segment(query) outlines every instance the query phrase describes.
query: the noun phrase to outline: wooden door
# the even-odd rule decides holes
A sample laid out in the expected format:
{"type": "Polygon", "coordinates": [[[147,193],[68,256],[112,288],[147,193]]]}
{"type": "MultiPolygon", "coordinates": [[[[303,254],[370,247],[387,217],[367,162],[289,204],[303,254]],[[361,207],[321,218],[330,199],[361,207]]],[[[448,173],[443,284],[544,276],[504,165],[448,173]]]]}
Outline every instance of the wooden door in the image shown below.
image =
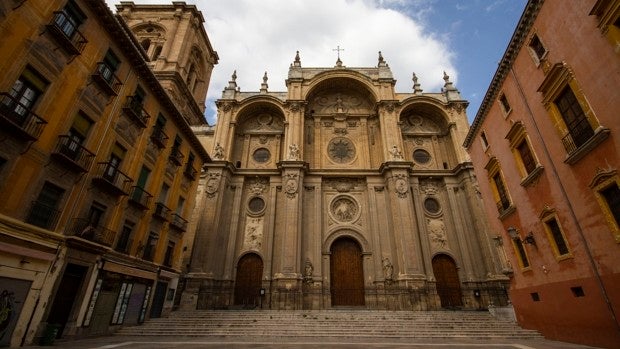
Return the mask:
{"type": "Polygon", "coordinates": [[[263,263],[261,258],[255,254],[247,254],[239,260],[237,268],[234,299],[235,305],[243,305],[247,307],[257,307],[260,303],[260,296],[261,282],[263,270],[263,263]]]}
{"type": "Polygon", "coordinates": [[[442,307],[447,308],[459,306],[462,306],[462,299],[460,283],[456,265],[453,259],[446,255],[438,255],[433,258],[432,263],[433,270],[436,280],[436,286],[438,294],[439,295],[442,307]]]}
{"type": "Polygon", "coordinates": [[[346,238],[336,240],[332,245],[331,250],[330,268],[331,282],[331,292],[332,306],[365,306],[363,263],[361,247],[354,240],[346,238]]]}
{"type": "Polygon", "coordinates": [[[150,313],[150,318],[160,318],[162,313],[166,295],[167,289],[168,284],[164,282],[158,281],[156,286],[150,313]]]}

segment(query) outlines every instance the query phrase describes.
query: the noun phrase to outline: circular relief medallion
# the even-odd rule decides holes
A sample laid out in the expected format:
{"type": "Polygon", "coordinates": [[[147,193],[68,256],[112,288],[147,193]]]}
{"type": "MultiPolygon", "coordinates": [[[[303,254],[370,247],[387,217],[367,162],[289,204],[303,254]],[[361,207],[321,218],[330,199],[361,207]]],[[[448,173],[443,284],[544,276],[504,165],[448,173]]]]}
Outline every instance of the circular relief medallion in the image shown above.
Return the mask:
{"type": "Polygon", "coordinates": [[[420,149],[418,149],[413,152],[413,157],[414,161],[420,164],[426,164],[430,161],[431,157],[431,156],[426,150],[420,149]]]}
{"type": "Polygon", "coordinates": [[[337,220],[341,222],[351,222],[357,217],[359,210],[357,203],[352,199],[348,197],[344,196],[340,196],[333,200],[330,206],[330,210],[333,217],[337,220]]]}
{"type": "Polygon", "coordinates": [[[248,202],[248,209],[251,213],[256,214],[261,213],[265,208],[265,201],[260,197],[252,197],[248,202]]]}
{"type": "Polygon", "coordinates": [[[432,214],[436,214],[440,212],[441,208],[441,207],[437,199],[428,197],[430,198],[425,199],[424,203],[424,207],[426,211],[432,214]]]}
{"type": "Polygon", "coordinates": [[[355,155],[355,147],[352,141],[347,138],[343,137],[338,137],[333,139],[329,142],[327,151],[330,158],[334,161],[340,163],[347,163],[352,161],[355,155]]]}
{"type": "Polygon", "coordinates": [[[270,157],[270,152],[268,149],[264,148],[260,148],[255,150],[253,154],[253,158],[256,162],[263,163],[269,161],[270,157]]]}

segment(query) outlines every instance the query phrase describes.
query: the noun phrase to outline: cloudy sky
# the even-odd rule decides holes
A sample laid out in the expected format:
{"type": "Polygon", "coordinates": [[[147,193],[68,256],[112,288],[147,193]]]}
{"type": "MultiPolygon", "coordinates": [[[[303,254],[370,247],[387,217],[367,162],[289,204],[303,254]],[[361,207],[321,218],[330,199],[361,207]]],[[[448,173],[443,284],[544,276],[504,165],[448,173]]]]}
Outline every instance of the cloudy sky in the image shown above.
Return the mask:
{"type": "MultiPolygon", "coordinates": [[[[469,119],[473,119],[525,5],[526,0],[244,0],[185,0],[190,4],[195,4],[204,14],[208,36],[220,59],[213,72],[208,95],[206,118],[211,125],[216,122],[214,99],[219,98],[233,71],[237,71],[237,83],[243,91],[258,91],[265,71],[268,76],[269,91],[285,91],[285,80],[296,51],[300,52],[302,67],[333,67],[337,59],[337,46],[345,50],[339,53],[344,66],[351,67],[376,67],[379,50],[393,72],[398,92],[412,92],[412,73],[416,72],[424,92],[438,92],[443,85],[443,70],[447,73],[470,105],[467,110],[469,119]]],[[[134,0],[135,4],[150,3],[172,3],[160,0],[134,0]]],[[[118,0],[105,0],[113,11],[118,0]]]]}

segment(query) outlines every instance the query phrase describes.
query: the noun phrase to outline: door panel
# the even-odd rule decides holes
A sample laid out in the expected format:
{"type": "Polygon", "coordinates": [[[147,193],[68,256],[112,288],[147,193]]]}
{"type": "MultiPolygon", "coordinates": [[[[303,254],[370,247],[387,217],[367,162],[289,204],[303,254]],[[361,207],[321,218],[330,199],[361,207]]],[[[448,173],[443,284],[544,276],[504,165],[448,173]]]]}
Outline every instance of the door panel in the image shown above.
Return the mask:
{"type": "Polygon", "coordinates": [[[331,288],[332,306],[365,306],[363,263],[361,249],[357,243],[350,239],[339,239],[332,244],[330,264],[331,288]]]}
{"type": "Polygon", "coordinates": [[[446,255],[438,255],[433,258],[432,263],[433,270],[436,280],[436,286],[438,294],[440,298],[442,307],[449,307],[462,306],[462,300],[460,283],[456,265],[453,259],[446,255]]]}
{"type": "Polygon", "coordinates": [[[263,263],[261,258],[255,254],[247,254],[240,259],[237,266],[237,271],[236,278],[234,299],[235,305],[242,305],[251,307],[260,305],[260,297],[261,281],[263,270],[263,263]]]}

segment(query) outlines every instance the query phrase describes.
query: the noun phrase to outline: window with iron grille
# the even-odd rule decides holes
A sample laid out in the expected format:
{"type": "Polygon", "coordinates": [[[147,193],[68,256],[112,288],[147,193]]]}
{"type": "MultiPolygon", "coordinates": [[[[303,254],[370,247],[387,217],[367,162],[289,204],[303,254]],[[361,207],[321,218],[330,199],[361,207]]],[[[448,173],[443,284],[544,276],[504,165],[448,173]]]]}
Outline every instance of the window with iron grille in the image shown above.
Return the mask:
{"type": "Polygon", "coordinates": [[[493,181],[495,184],[499,198],[499,205],[502,210],[507,210],[510,206],[510,201],[507,194],[504,183],[499,173],[498,173],[493,176],[493,181]]]}
{"type": "Polygon", "coordinates": [[[49,182],[45,182],[36,200],[32,204],[27,220],[28,223],[47,229],[53,228],[56,223],[60,213],[58,209],[59,206],[65,191],[64,189],[49,182]]]}
{"type": "Polygon", "coordinates": [[[536,166],[536,163],[533,156],[529,146],[525,138],[516,148],[523,163],[525,169],[528,174],[535,170],[536,166]]]}

